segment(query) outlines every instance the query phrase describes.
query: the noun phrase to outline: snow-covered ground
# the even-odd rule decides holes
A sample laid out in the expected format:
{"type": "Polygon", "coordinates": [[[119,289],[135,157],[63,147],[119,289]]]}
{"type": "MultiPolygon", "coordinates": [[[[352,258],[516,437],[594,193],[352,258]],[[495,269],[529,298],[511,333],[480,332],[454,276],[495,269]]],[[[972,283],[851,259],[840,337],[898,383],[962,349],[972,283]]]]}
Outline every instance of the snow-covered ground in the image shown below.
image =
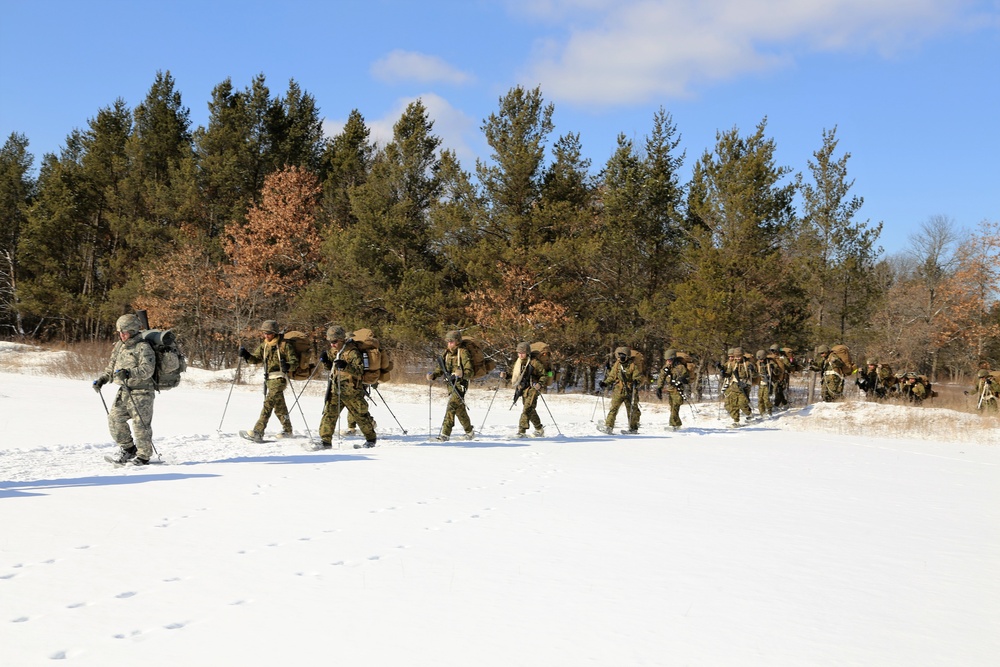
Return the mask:
{"type": "MultiPolygon", "coordinates": [[[[379,388],[402,428],[377,396],[378,448],[356,451],[349,436],[332,451],[306,452],[298,439],[252,444],[235,433],[252,425],[262,402],[259,383],[229,389],[230,374],[190,370],[181,386],[156,398],[153,441],[166,465],[115,469],[102,459],[113,450],[102,405],[87,379],[66,379],[34,371],[52,354],[0,343],[0,665],[171,665],[611,665],[997,665],[1000,655],[1000,436],[977,416],[927,408],[849,403],[803,407],[741,429],[729,429],[714,402],[683,408],[684,430],[669,432],[665,407],[655,401],[643,403],[643,426],[638,436],[605,436],[594,429],[603,403],[593,396],[549,394],[540,409],[549,438],[511,440],[520,408],[509,409],[512,391],[500,389],[477,440],[434,443],[447,397],[443,386],[385,384],[379,388]],[[926,432],[901,438],[870,436],[899,434],[898,423],[916,424],[926,432]]],[[[318,426],[322,386],[314,382],[292,415],[297,431],[318,426]]],[[[478,429],[495,394],[486,387],[469,391],[473,419],[478,429]]]]}

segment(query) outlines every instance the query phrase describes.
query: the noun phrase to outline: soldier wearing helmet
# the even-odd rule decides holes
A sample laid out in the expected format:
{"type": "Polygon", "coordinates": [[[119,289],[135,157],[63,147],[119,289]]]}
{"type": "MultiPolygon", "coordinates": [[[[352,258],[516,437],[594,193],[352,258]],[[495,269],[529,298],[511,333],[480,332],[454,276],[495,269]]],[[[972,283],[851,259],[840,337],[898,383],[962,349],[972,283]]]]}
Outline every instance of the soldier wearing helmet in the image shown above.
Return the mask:
{"type": "Polygon", "coordinates": [[[752,411],[749,401],[749,393],[756,374],[755,365],[751,360],[746,358],[741,347],[737,347],[728,349],[728,359],[725,364],[719,366],[721,387],[724,398],[725,409],[733,420],[732,427],[740,427],[740,414],[744,413],[747,422],[752,421],[752,411]]]}
{"type": "Polygon", "coordinates": [[[793,370],[798,370],[795,364],[789,348],[782,348],[776,343],[769,347],[766,357],[771,363],[773,368],[778,370],[776,377],[772,377],[771,389],[772,395],[771,403],[773,409],[787,409],[788,403],[787,395],[790,379],[790,375],[793,370]]]}
{"type": "Polygon", "coordinates": [[[137,315],[126,314],[118,318],[116,325],[119,340],[115,344],[108,364],[104,371],[93,383],[94,390],[99,392],[104,384],[112,382],[120,386],[108,415],[109,431],[119,447],[119,452],[104,458],[117,465],[147,465],[153,456],[152,429],[153,406],[155,395],[154,373],[156,366],[155,354],[150,344],[137,337],[143,327],[137,315]],[[132,423],[131,431],[128,423],[131,419],[132,423]]]}
{"type": "Polygon", "coordinates": [[[279,437],[292,437],[293,430],[284,396],[284,392],[288,384],[288,374],[290,369],[298,367],[298,357],[293,345],[288,344],[283,340],[277,320],[266,320],[258,327],[264,340],[251,352],[241,345],[238,351],[240,358],[252,364],[263,366],[264,373],[265,397],[261,412],[252,430],[239,432],[241,436],[255,442],[263,442],[264,431],[273,412],[283,427],[279,437]]]}
{"type": "Polygon", "coordinates": [[[475,370],[470,352],[462,346],[462,333],[454,330],[446,333],[444,337],[447,349],[439,359],[437,368],[426,376],[429,383],[443,376],[449,388],[449,400],[437,441],[448,441],[457,418],[465,432],[465,439],[470,440],[474,438],[474,429],[464,399],[469,386],[469,381],[474,378],[475,370]]]}
{"type": "Polygon", "coordinates": [[[626,434],[633,434],[638,433],[641,413],[638,403],[638,388],[642,381],[642,369],[635,363],[630,347],[621,346],[615,349],[613,359],[606,367],[606,377],[598,384],[602,389],[611,386],[612,394],[608,412],[604,424],[598,426],[598,430],[607,434],[612,434],[619,408],[624,404],[629,424],[629,428],[621,433],[626,434]]]}
{"type": "Polygon", "coordinates": [[[374,421],[369,411],[363,380],[365,369],[365,359],[363,351],[342,326],[334,325],[327,329],[326,336],[330,351],[324,350],[318,359],[331,374],[324,401],[324,407],[319,428],[320,439],[319,448],[332,449],[332,438],[337,429],[337,423],[345,407],[348,412],[349,427],[352,422],[359,428],[366,439],[364,444],[356,443],[353,448],[370,448],[376,446],[377,439],[374,421]]]}
{"type": "Polygon", "coordinates": [[[655,389],[655,393],[658,399],[663,400],[664,389],[666,391],[671,411],[669,424],[673,430],[677,430],[683,425],[680,416],[680,407],[685,398],[684,392],[690,380],[688,369],[684,359],[679,357],[675,349],[668,349],[664,354],[664,365],[660,373],[655,389]]]}
{"type": "Polygon", "coordinates": [[[774,407],[773,398],[778,384],[785,379],[783,370],[774,357],[763,350],[758,350],[756,354],[756,371],[758,390],[758,410],[762,419],[764,415],[772,416],[774,407]]]}
{"type": "Polygon", "coordinates": [[[812,360],[809,365],[809,369],[822,374],[821,384],[823,401],[828,402],[840,400],[843,396],[846,369],[845,365],[838,355],[833,353],[828,345],[822,344],[817,347],[818,359],[812,360]]]}

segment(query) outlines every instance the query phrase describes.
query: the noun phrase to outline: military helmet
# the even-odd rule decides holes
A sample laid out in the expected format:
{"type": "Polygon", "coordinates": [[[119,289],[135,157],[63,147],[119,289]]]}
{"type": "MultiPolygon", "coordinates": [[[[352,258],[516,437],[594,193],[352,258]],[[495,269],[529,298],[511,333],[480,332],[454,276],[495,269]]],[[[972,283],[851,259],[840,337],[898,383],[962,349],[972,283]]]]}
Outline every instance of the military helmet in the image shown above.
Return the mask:
{"type": "Polygon", "coordinates": [[[877,359],[873,358],[868,358],[866,363],[868,364],[866,365],[874,366],[878,364],[878,363],[877,359]]]}
{"type": "Polygon", "coordinates": [[[763,350],[758,350],[755,355],[757,360],[762,360],[766,358],[766,352],[763,350]]]}
{"type": "Polygon", "coordinates": [[[462,342],[462,336],[460,332],[456,330],[452,330],[447,332],[444,337],[445,342],[462,342]]]}
{"type": "Polygon", "coordinates": [[[527,342],[519,342],[516,348],[517,353],[521,353],[530,354],[530,344],[527,342]]]}
{"type": "Polygon", "coordinates": [[[728,348],[727,352],[727,356],[732,357],[732,356],[736,356],[736,348],[728,348]]]}
{"type": "Polygon", "coordinates": [[[774,352],[779,352],[780,348],[778,344],[772,344],[768,349],[769,351],[774,352]]]}
{"type": "Polygon", "coordinates": [[[830,349],[827,345],[823,344],[822,344],[817,347],[817,354],[826,354],[830,353],[830,349]]]}
{"type": "Polygon", "coordinates": [[[331,342],[336,341],[344,341],[347,337],[345,329],[341,326],[337,325],[332,325],[327,329],[326,336],[327,340],[331,342]]]}
{"type": "Polygon", "coordinates": [[[134,334],[139,332],[142,328],[139,318],[134,314],[125,314],[118,318],[116,322],[116,331],[121,332],[128,332],[134,334]]]}
{"type": "Polygon", "coordinates": [[[671,359],[675,358],[677,354],[675,349],[668,349],[664,354],[665,359],[671,359]]]}
{"type": "Polygon", "coordinates": [[[977,372],[977,377],[981,378],[985,378],[989,376],[991,374],[986,369],[982,369],[977,372]]]}
{"type": "Polygon", "coordinates": [[[259,329],[263,333],[279,334],[279,329],[277,321],[273,320],[264,320],[259,329]]]}
{"type": "Polygon", "coordinates": [[[743,357],[743,351],[741,347],[735,347],[732,351],[732,355],[738,357],[743,357]]]}

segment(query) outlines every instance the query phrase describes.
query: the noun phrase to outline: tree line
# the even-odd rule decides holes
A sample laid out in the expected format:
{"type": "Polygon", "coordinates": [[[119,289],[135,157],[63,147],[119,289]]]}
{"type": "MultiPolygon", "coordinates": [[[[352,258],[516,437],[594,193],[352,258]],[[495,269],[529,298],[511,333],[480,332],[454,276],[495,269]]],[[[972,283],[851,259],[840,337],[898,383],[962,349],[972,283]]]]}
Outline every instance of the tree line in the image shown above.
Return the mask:
{"type": "Polygon", "coordinates": [[[838,153],[836,128],[824,130],[802,173],[778,163],[765,118],[748,132],[721,129],[684,178],[679,130],[666,110],[658,110],[641,142],[620,134],[614,151],[597,170],[584,156],[579,133],[554,134],[553,107],[537,88],[514,87],[480,126],[491,153],[468,169],[443,145],[421,100],[407,106],[383,146],[373,141],[361,112],[353,110],[340,133],[325,138],[317,101],[292,79],[283,95],[272,95],[261,73],[242,91],[228,79],[212,89],[207,125],[194,128],[172,75],[160,72],[142,102],[131,110],[120,98],[68,135],[60,153],[43,155],[36,175],[27,137],[13,132],[0,150],[0,328],[13,338],[72,342],[108,338],[118,315],[145,307],[153,324],[176,329],[192,362],[213,369],[234,363],[235,349],[264,318],[319,334],[329,322],[375,329],[386,347],[417,356],[430,353],[446,330],[464,329],[504,355],[522,340],[546,340],[559,355],[569,381],[588,385],[610,349],[625,343],[643,352],[654,368],[666,347],[684,349],[708,362],[735,345],[752,351],[777,342],[806,354],[818,344],[838,342],[920,373],[962,375],[981,364],[1000,366],[1000,223],[984,221],[975,231],[959,233],[947,218],[931,217],[911,239],[911,251],[887,258],[878,244],[882,224],[859,218],[864,199],[852,193],[848,153],[838,153]]]}

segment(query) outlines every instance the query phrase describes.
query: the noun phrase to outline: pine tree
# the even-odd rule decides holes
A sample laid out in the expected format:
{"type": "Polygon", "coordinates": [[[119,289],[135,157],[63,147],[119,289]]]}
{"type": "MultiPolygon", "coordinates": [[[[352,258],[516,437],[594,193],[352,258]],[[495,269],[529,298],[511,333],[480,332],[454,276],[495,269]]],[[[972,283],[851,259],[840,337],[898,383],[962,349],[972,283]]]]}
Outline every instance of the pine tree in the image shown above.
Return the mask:
{"type": "Polygon", "coordinates": [[[29,142],[24,135],[12,132],[0,150],[0,327],[9,328],[18,336],[25,336],[23,317],[19,302],[18,283],[20,279],[18,246],[21,233],[27,223],[28,211],[35,197],[36,181],[30,174],[34,158],[28,151],[29,142]]]}

